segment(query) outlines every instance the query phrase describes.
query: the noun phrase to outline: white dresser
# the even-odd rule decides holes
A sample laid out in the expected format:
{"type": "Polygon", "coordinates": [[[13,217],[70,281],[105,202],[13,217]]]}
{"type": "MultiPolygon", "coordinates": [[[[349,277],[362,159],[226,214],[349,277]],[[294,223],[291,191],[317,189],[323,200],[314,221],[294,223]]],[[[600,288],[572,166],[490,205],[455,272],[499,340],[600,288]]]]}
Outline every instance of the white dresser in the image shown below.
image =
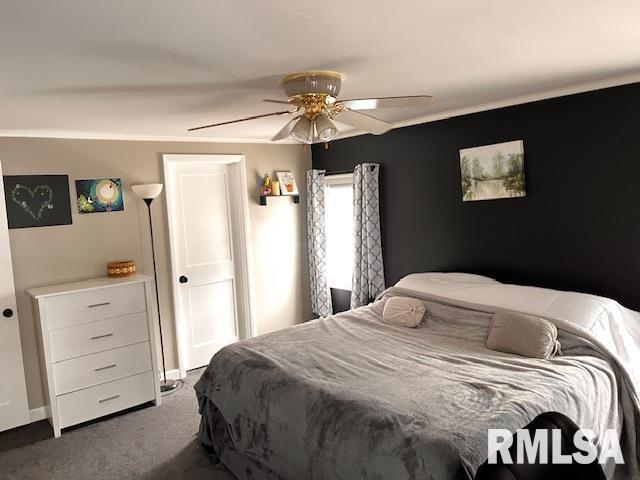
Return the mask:
{"type": "Polygon", "coordinates": [[[61,429],[150,401],[161,404],[155,347],[152,282],[150,277],[137,275],[121,279],[100,278],[78,282],[31,288],[26,291],[33,299],[45,401],[49,403],[48,413],[56,437],[60,437],[61,429]]]}

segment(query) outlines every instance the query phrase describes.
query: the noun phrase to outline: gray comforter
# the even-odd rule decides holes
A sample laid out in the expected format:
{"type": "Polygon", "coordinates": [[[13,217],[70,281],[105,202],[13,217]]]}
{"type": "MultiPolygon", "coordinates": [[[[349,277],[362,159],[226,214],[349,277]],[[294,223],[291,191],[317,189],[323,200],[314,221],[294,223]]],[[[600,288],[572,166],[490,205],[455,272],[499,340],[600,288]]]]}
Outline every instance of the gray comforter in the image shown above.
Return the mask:
{"type": "MultiPolygon", "coordinates": [[[[214,445],[220,458],[238,478],[333,479],[469,479],[487,458],[487,428],[520,429],[543,411],[558,411],[599,435],[608,427],[623,431],[623,415],[619,393],[620,374],[616,365],[584,336],[560,329],[559,336],[565,355],[547,361],[487,350],[485,345],[492,313],[450,302],[433,301],[428,295],[391,289],[386,295],[402,294],[423,298],[428,309],[426,323],[414,330],[381,322],[385,297],[368,306],[231,345],[216,354],[196,386],[203,416],[202,441],[214,445]]],[[[633,461],[616,471],[615,478],[631,478],[636,461],[636,445],[625,445],[625,456],[633,461]]],[[[613,464],[606,467],[608,476],[613,478],[613,464]]]]}

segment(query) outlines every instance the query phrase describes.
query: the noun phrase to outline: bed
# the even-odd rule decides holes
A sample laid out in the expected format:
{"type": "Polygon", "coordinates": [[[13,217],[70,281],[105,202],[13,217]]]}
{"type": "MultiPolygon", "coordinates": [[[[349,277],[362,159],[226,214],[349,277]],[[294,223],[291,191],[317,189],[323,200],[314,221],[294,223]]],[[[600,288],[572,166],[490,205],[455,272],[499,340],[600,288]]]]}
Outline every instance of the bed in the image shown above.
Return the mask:
{"type": "Polygon", "coordinates": [[[592,429],[600,439],[605,429],[615,429],[620,436],[625,465],[607,464],[603,466],[608,479],[638,478],[638,452],[640,365],[640,316],[609,299],[590,295],[502,284],[473,274],[411,274],[383,293],[370,305],[230,345],[216,354],[195,387],[201,415],[200,439],[238,479],[302,479],[415,479],[471,479],[487,457],[487,428],[500,428],[516,431],[542,412],[562,412],[582,428],[592,429]],[[564,355],[547,360],[530,358],[488,350],[486,343],[491,317],[502,309],[537,315],[555,323],[564,355]],[[425,302],[426,322],[415,330],[382,322],[384,303],[394,296],[409,296],[425,302]]]}

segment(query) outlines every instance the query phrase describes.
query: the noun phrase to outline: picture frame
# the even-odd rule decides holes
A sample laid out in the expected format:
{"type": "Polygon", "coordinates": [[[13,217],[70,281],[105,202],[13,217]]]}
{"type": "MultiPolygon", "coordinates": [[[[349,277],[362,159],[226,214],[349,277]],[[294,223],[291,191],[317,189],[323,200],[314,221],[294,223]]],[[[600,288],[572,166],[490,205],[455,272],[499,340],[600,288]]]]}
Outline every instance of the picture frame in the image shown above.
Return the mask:
{"type": "Polygon", "coordinates": [[[524,146],[522,140],[512,141],[463,149],[459,150],[460,158],[462,197],[464,202],[473,201],[525,197],[526,193],[524,166],[524,146]]]}
{"type": "Polygon", "coordinates": [[[8,226],[9,229],[68,225],[72,225],[71,201],[69,189],[69,177],[65,175],[3,175],[8,226]]]}
{"type": "Polygon", "coordinates": [[[299,195],[298,189],[296,184],[294,174],[290,171],[279,171],[281,172],[276,172],[276,176],[279,183],[280,191],[281,195],[299,195]]]}
{"type": "Polygon", "coordinates": [[[104,178],[100,179],[75,180],[78,211],[81,214],[87,214],[124,211],[124,207],[122,183],[121,178],[104,178]]]}

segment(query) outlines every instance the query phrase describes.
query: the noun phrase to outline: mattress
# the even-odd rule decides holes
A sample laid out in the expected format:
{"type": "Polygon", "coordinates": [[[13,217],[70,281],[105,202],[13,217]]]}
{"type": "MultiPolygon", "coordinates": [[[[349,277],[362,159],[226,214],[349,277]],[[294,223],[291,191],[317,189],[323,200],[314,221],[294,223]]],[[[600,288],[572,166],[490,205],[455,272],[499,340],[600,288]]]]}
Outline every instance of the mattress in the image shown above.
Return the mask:
{"type": "MultiPolygon", "coordinates": [[[[493,312],[506,308],[518,310],[496,291],[480,293],[475,289],[495,289],[502,286],[494,282],[455,279],[446,282],[412,278],[412,282],[387,290],[371,305],[230,345],[216,354],[196,386],[202,417],[201,438],[238,478],[316,478],[320,479],[387,478],[470,479],[487,457],[487,428],[500,428],[515,431],[541,413],[553,410],[564,414],[583,428],[592,429],[600,439],[605,429],[616,429],[622,437],[626,466],[604,465],[608,478],[634,478],[637,472],[637,407],[633,374],[618,351],[612,351],[612,336],[600,340],[588,328],[602,329],[602,323],[580,311],[576,318],[538,294],[539,303],[519,301],[521,311],[545,316],[556,324],[565,355],[548,360],[527,358],[486,349],[486,339],[493,312]],[[424,301],[428,316],[424,325],[414,329],[383,323],[381,314],[387,299],[396,295],[416,297],[424,301]],[[555,318],[551,313],[562,313],[568,318],[555,318]]],[[[633,354],[633,341],[624,346],[633,354]]]]}

